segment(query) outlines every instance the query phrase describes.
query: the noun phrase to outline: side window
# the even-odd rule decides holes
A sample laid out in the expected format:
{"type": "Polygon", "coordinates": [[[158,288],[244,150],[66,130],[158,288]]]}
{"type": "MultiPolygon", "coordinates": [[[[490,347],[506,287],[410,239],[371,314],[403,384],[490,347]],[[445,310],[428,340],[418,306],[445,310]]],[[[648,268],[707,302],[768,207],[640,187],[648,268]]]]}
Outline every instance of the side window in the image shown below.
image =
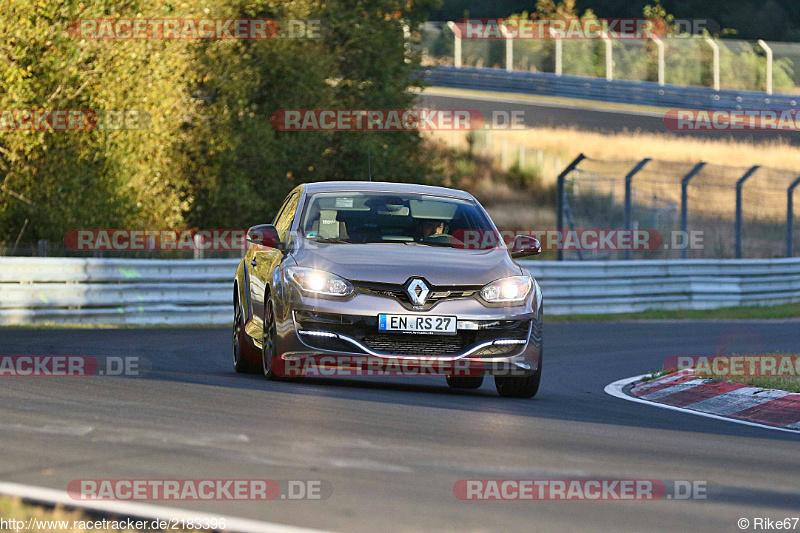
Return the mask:
{"type": "Polygon", "coordinates": [[[273,225],[276,225],[278,221],[284,212],[291,199],[293,198],[294,194],[290,192],[290,195],[286,197],[283,204],[281,206],[272,222],[273,225]]]}
{"type": "Polygon", "coordinates": [[[300,194],[296,192],[289,197],[274,221],[274,225],[282,242],[285,241],[299,203],[300,194]]]}

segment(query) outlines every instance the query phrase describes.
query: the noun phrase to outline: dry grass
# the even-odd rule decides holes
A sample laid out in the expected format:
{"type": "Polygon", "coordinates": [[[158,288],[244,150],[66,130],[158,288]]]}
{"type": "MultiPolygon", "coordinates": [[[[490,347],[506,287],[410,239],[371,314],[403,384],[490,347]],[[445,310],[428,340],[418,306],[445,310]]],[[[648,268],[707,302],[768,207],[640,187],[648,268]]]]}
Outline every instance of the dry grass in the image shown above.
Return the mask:
{"type": "Polygon", "coordinates": [[[488,203],[484,206],[497,227],[502,230],[509,229],[514,230],[523,229],[554,228],[556,224],[556,215],[552,207],[538,207],[528,202],[498,202],[488,203]]]}
{"type": "Polygon", "coordinates": [[[747,167],[758,165],[788,170],[796,170],[800,165],[800,148],[792,146],[781,140],[755,144],[731,140],[680,138],[667,135],[644,133],[628,133],[606,134],[579,131],[574,129],[560,129],[540,128],[522,131],[495,132],[494,137],[498,141],[505,137],[511,142],[538,149],[569,159],[576,156],[578,151],[594,158],[623,160],[647,157],[678,162],[695,162],[704,161],[714,164],[747,167]]]}
{"type": "MultiPolygon", "coordinates": [[[[737,141],[678,137],[662,134],[633,132],[617,133],[597,133],[568,128],[535,128],[531,129],[507,131],[494,130],[491,137],[492,153],[501,153],[503,139],[507,139],[510,145],[522,145],[528,148],[542,151],[549,156],[562,159],[565,165],[581,152],[592,158],[615,160],[629,160],[647,157],[678,162],[695,163],[702,161],[713,164],[743,167],[758,165],[795,171],[800,167],[800,147],[795,147],[782,140],[754,143],[737,141]]],[[[451,132],[436,132],[431,135],[452,145],[453,139],[451,132]]],[[[557,174],[545,168],[544,180],[554,180],[557,174]]]]}
{"type": "MultiPolygon", "coordinates": [[[[73,527],[76,522],[100,522],[103,518],[90,517],[79,511],[70,511],[58,506],[52,509],[30,505],[22,502],[20,498],[2,496],[0,500],[0,517],[7,521],[12,520],[26,522],[30,519],[36,519],[42,521],[68,522],[69,526],[61,529],[60,524],[49,524],[56,528],[43,528],[43,524],[29,530],[22,527],[21,531],[53,531],[59,533],[85,533],[99,531],[95,529],[87,529],[80,527],[73,527]]],[[[101,529],[101,531],[112,531],[128,533],[135,533],[136,530],[128,529],[101,529]]],[[[110,522],[114,520],[124,521],[124,519],[106,518],[110,522]]],[[[187,531],[181,528],[174,531],[187,531]]],[[[146,529],[146,531],[161,531],[146,529]]],[[[6,528],[10,531],[15,530],[6,528]]]]}
{"type": "MultiPolygon", "coordinates": [[[[730,381],[742,383],[751,386],[766,389],[770,389],[779,390],[796,393],[800,392],[800,377],[793,376],[791,377],[726,377],[723,381],[730,381]]],[[[706,376],[715,379],[720,379],[713,376],[706,376]]]]}

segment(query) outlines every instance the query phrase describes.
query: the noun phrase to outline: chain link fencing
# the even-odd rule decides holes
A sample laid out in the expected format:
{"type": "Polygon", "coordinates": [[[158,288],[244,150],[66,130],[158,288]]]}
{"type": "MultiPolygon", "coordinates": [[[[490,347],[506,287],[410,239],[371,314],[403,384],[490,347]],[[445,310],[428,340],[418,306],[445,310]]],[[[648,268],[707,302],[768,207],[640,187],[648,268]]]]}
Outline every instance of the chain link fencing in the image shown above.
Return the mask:
{"type": "Polygon", "coordinates": [[[659,249],[650,251],[620,250],[609,251],[575,250],[560,252],[560,259],[606,260],[623,259],[746,258],[767,258],[792,257],[800,248],[800,235],[794,230],[800,173],[763,167],[747,168],[699,163],[695,164],[653,160],[610,161],[579,156],[558,178],[559,230],[601,229],[654,230],[661,233],[663,245],[659,249]]]}

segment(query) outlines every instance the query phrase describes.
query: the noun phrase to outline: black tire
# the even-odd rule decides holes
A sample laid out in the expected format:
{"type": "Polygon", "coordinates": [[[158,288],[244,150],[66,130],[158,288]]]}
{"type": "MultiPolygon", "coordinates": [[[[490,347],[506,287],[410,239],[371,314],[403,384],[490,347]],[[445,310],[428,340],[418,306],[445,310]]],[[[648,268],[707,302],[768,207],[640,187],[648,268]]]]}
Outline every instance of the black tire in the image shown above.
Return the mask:
{"type": "Polygon", "coordinates": [[[260,372],[259,365],[252,363],[252,350],[248,343],[246,334],[244,328],[244,314],[238,298],[238,290],[234,295],[233,343],[233,360],[234,368],[237,373],[256,374],[260,372]]]}
{"type": "Polygon", "coordinates": [[[447,383],[450,388],[457,389],[477,389],[481,387],[484,380],[484,376],[460,377],[448,376],[446,378],[447,383]]]}
{"type": "Polygon", "coordinates": [[[498,393],[501,397],[516,398],[533,398],[537,393],[540,385],[541,377],[541,366],[534,374],[524,377],[513,377],[495,376],[495,385],[498,393]]]}
{"type": "Polygon", "coordinates": [[[269,380],[276,380],[280,377],[272,370],[272,362],[276,354],[276,330],[274,305],[268,294],[265,298],[265,305],[262,340],[262,354],[261,358],[263,375],[269,380]]]}

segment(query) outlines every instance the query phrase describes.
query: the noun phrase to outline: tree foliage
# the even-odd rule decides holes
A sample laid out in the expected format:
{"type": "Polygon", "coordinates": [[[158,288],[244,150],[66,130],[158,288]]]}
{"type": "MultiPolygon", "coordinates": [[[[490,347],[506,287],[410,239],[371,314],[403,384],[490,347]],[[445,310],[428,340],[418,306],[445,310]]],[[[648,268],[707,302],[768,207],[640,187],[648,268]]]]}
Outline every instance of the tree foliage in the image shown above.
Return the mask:
{"type": "Polygon", "coordinates": [[[84,131],[0,131],[0,242],[13,242],[26,218],[31,221],[23,240],[60,240],[68,229],[125,227],[146,228],[214,227],[239,228],[270,220],[287,190],[304,181],[366,178],[368,149],[373,157],[373,174],[382,179],[398,181],[425,180],[430,167],[417,133],[279,132],[270,125],[270,117],[276,109],[311,108],[406,108],[413,102],[408,92],[420,59],[404,47],[403,24],[416,27],[439,0],[204,0],[187,4],[161,0],[85,0],[81,3],[49,0],[13,0],[0,8],[0,110],[41,109],[90,109],[101,114],[113,110],[135,110],[148,119],[143,127],[84,131]],[[320,19],[328,29],[320,39],[224,40],[79,40],[68,33],[71,21],[89,18],[235,18],[320,19]]]}
{"type": "MultiPolygon", "coordinates": [[[[800,3],[795,0],[662,0],[666,10],[681,19],[698,18],[711,20],[720,28],[736,29],[738,38],[750,40],[761,39],[777,41],[800,41],[800,3]]],[[[536,0],[447,0],[442,7],[430,13],[433,20],[454,20],[467,16],[475,18],[489,18],[506,17],[513,13],[535,10],[536,0]]],[[[575,0],[576,9],[581,12],[590,9],[602,18],[621,18],[641,16],[643,9],[654,0],[575,0]]]]}

